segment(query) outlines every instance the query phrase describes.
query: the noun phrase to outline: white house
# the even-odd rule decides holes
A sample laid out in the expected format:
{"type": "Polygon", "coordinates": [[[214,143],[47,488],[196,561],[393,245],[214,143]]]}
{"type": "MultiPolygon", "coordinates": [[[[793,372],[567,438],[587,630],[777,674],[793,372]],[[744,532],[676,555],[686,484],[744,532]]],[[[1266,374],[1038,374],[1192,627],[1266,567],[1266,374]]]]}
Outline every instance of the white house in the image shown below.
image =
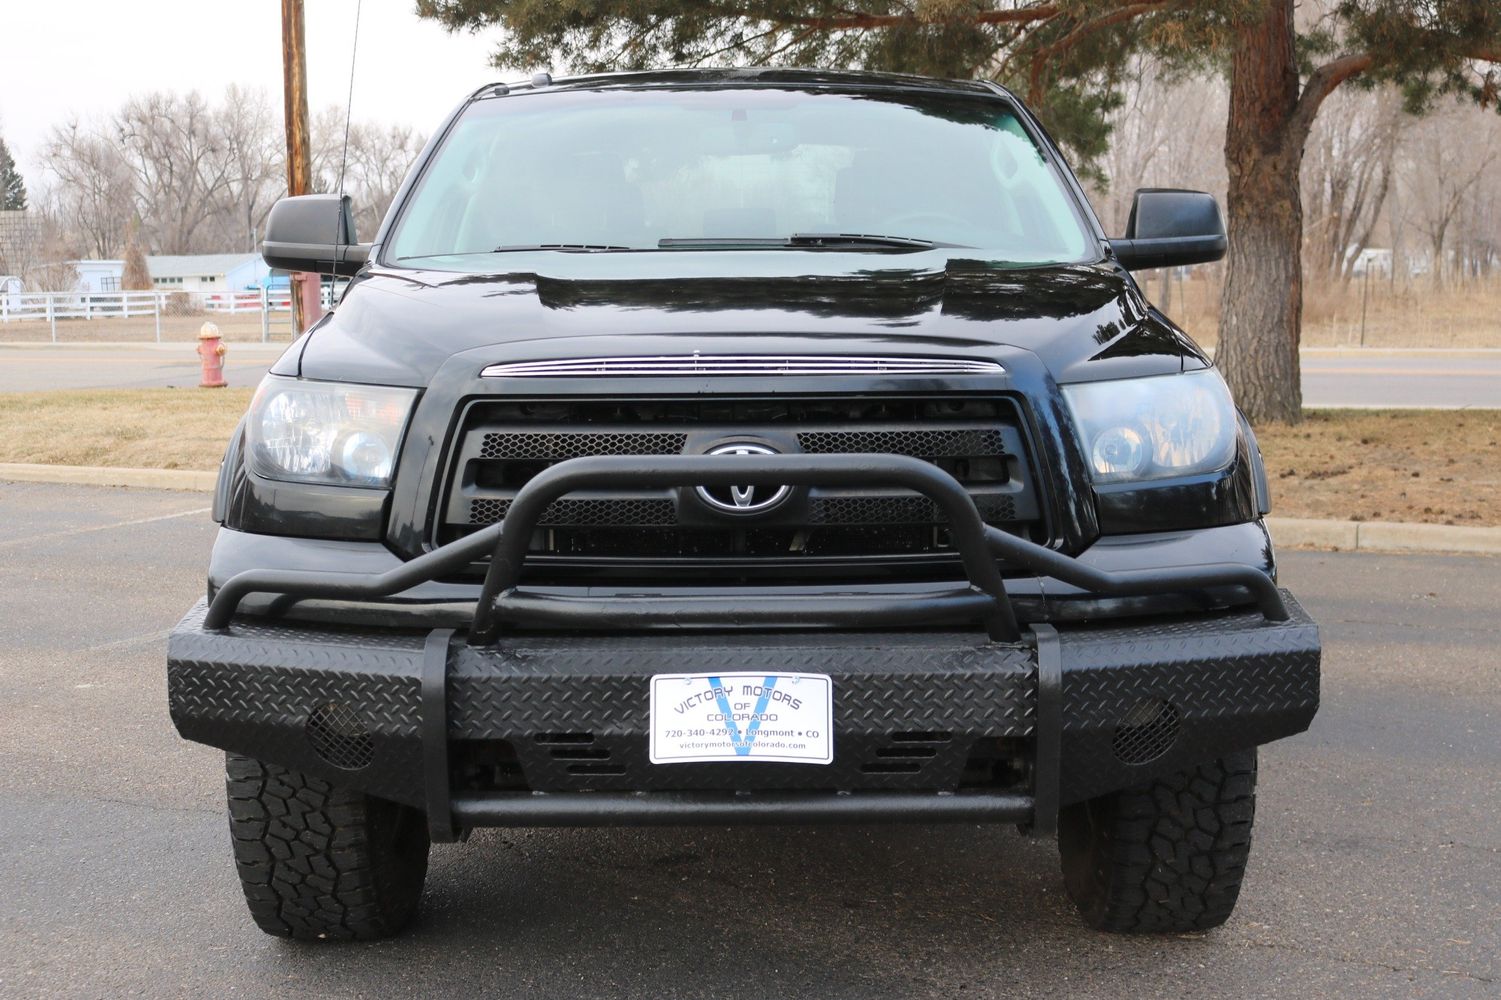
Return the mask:
{"type": "Polygon", "coordinates": [[[120,290],[120,281],[123,270],[123,260],[91,260],[72,260],[69,263],[79,275],[78,290],[85,292],[115,292],[120,290]]]}
{"type": "Polygon", "coordinates": [[[146,260],[155,288],[172,291],[205,292],[239,291],[258,286],[271,272],[260,255],[252,253],[175,256],[147,256],[146,260]]]}
{"type": "MultiPolygon", "coordinates": [[[[271,271],[259,254],[251,253],[233,254],[179,255],[147,255],[146,263],[155,288],[163,291],[208,292],[240,291],[259,287],[271,271]]],[[[124,266],[123,260],[78,260],[70,262],[79,274],[79,290],[86,292],[119,292],[124,266]]]]}

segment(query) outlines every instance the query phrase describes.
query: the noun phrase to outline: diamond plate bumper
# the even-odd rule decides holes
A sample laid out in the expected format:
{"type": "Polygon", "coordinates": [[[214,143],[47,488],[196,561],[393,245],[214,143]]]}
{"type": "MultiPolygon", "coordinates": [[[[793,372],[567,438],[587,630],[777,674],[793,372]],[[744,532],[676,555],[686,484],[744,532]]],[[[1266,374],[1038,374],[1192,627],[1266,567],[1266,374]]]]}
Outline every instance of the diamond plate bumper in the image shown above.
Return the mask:
{"type": "Polygon", "coordinates": [[[202,601],[182,620],[168,643],[171,717],[184,738],[294,768],[427,810],[437,834],[457,826],[903,819],[1007,820],[1047,827],[1056,807],[1304,730],[1318,708],[1320,647],[1317,627],[1285,593],[1290,618],[1268,622],[1259,611],[1229,612],[1167,622],[1131,622],[1030,633],[1021,643],[992,642],[979,632],[637,632],[633,634],[508,635],[492,646],[471,646],[442,631],[431,635],[237,619],[225,630],[205,630],[202,601]],[[749,763],[651,765],[647,759],[648,678],[655,673],[714,671],[824,672],[834,678],[835,760],[828,766],[749,763]],[[354,724],[332,744],[326,724],[331,705],[354,724]],[[359,751],[342,757],[329,749],[340,739],[359,751]]]}

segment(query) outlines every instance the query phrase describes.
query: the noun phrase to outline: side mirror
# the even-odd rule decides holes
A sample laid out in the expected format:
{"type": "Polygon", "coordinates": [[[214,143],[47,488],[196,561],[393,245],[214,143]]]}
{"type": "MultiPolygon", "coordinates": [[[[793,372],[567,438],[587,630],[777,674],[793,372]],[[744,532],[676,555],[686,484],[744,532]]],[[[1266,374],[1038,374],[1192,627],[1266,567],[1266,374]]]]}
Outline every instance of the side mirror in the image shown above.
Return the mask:
{"type": "Polygon", "coordinates": [[[349,197],[335,194],[316,194],[283,198],[272,207],[267,221],[265,238],[262,245],[262,256],[270,267],[292,271],[330,273],[347,276],[355,274],[368,260],[371,245],[355,243],[355,225],[349,197]]]}
{"type": "Polygon", "coordinates": [[[1214,197],[1204,192],[1172,189],[1140,189],[1134,194],[1132,207],[1124,238],[1110,240],[1110,245],[1118,262],[1128,270],[1135,270],[1212,262],[1224,258],[1227,248],[1226,229],[1214,197]]]}

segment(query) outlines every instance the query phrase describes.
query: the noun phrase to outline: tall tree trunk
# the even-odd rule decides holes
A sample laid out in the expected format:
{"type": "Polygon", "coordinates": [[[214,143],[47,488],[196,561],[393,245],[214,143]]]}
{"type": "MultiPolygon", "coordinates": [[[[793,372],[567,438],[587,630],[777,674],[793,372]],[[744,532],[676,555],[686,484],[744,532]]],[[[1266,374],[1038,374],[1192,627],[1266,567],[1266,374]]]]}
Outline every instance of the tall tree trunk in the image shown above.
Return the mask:
{"type": "Polygon", "coordinates": [[[1233,54],[1230,99],[1225,151],[1229,180],[1227,202],[1230,240],[1216,363],[1251,422],[1299,422],[1302,404],[1298,350],[1302,303],[1300,163],[1307,133],[1291,127],[1299,96],[1292,0],[1269,0],[1265,18],[1238,28],[1233,54]]]}

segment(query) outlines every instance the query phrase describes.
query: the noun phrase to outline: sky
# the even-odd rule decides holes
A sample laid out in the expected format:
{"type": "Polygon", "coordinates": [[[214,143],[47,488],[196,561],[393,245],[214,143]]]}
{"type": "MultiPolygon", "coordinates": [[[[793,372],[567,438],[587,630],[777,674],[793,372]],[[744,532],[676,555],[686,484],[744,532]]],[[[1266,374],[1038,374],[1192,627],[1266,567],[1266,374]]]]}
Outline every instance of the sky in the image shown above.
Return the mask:
{"type": "MultiPolygon", "coordinates": [[[[50,128],[74,115],[86,119],[113,111],[130,94],[156,90],[198,90],[215,103],[229,83],[263,89],[278,108],[283,100],[279,0],[145,0],[45,0],[41,2],[0,1],[0,133],[11,148],[29,185],[39,172],[38,153],[50,128]]],[[[488,81],[523,76],[490,67],[495,38],[446,32],[439,24],[416,17],[413,0],[362,0],[352,113],[355,119],[413,126],[428,135],[466,94],[488,81]]],[[[329,105],[344,106],[348,93],[356,0],[305,0],[309,103],[313,113],[329,105]]]]}

